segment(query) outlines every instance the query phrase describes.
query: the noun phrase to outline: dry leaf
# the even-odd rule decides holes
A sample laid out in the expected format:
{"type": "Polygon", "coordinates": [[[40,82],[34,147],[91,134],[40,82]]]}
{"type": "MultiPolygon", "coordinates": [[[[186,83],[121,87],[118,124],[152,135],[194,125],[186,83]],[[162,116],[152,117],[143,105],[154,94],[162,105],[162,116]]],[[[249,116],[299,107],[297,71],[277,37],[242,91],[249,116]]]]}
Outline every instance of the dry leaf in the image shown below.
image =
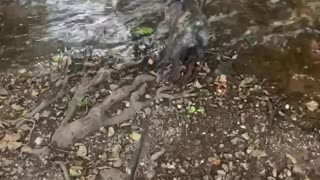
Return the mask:
{"type": "Polygon", "coordinates": [[[12,134],[6,134],[4,138],[3,137],[2,141],[11,142],[15,142],[21,139],[21,135],[19,133],[16,133],[12,134]]]}
{"type": "Polygon", "coordinates": [[[7,142],[3,141],[0,141],[0,152],[1,152],[5,151],[8,145],[7,146],[7,142]]]}
{"type": "Polygon", "coordinates": [[[131,135],[130,134],[130,138],[134,141],[139,141],[141,137],[142,136],[138,133],[133,131],[131,135]]]}
{"type": "Polygon", "coordinates": [[[88,153],[87,148],[85,145],[79,145],[79,146],[78,150],[76,154],[77,154],[77,156],[81,157],[85,157],[87,154],[88,153]]]}
{"type": "Polygon", "coordinates": [[[7,146],[8,144],[8,149],[11,150],[15,150],[22,146],[24,144],[21,142],[8,142],[7,146]]]}

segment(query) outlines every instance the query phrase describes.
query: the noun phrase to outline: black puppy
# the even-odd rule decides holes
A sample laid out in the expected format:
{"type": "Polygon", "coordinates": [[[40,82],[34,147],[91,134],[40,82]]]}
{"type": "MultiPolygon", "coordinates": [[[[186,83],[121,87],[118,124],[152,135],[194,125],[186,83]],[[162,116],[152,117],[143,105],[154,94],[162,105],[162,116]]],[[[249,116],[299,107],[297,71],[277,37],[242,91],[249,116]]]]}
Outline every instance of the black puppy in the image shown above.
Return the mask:
{"type": "Polygon", "coordinates": [[[173,83],[177,82],[181,77],[181,70],[183,66],[187,66],[204,60],[204,52],[209,40],[209,34],[207,22],[205,15],[201,12],[200,1],[204,0],[171,0],[165,12],[165,21],[169,29],[169,35],[164,52],[163,58],[158,62],[157,67],[161,73],[161,80],[166,79],[173,83]],[[172,68],[169,72],[164,70],[170,63],[172,68]]]}

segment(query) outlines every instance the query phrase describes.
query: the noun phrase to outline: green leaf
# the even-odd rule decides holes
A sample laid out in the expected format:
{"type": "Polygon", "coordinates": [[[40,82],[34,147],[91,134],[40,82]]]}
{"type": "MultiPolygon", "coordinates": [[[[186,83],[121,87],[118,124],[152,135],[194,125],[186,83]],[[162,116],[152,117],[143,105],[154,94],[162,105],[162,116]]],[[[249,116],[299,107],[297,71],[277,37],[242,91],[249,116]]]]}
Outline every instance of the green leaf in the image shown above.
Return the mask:
{"type": "Polygon", "coordinates": [[[193,106],[189,106],[187,109],[188,113],[191,114],[195,113],[196,112],[196,108],[193,106]]]}
{"type": "Polygon", "coordinates": [[[135,29],[134,33],[141,36],[145,36],[149,35],[153,33],[153,29],[149,27],[139,27],[135,29]]]}
{"type": "Polygon", "coordinates": [[[205,111],[206,110],[202,107],[201,106],[198,110],[197,108],[197,112],[204,113],[205,111]]]}
{"type": "Polygon", "coordinates": [[[135,141],[139,141],[141,137],[141,135],[140,134],[136,132],[132,132],[132,134],[130,136],[131,139],[135,141]]]}

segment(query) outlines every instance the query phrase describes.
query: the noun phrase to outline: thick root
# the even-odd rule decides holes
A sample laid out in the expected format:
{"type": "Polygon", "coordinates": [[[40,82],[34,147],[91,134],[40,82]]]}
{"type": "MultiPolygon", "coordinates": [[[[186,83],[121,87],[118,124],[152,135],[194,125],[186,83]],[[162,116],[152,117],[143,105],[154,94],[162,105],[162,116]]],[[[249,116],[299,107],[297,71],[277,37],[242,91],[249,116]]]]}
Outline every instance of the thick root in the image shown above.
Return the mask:
{"type": "Polygon", "coordinates": [[[85,117],[74,121],[68,124],[69,123],[62,124],[55,132],[52,137],[52,142],[56,144],[60,148],[65,148],[70,145],[74,143],[74,141],[81,139],[86,136],[93,132],[99,130],[103,126],[113,125],[121,123],[131,118],[137,111],[146,106],[150,102],[139,102],[138,100],[140,96],[144,94],[147,86],[145,83],[152,81],[156,78],[150,75],[140,75],[134,79],[131,85],[125,86],[116,90],[101,103],[92,108],[85,117]],[[104,113],[116,103],[128,97],[132,93],[131,98],[130,96],[131,105],[128,109],[124,110],[123,114],[118,116],[107,118],[104,113]]]}

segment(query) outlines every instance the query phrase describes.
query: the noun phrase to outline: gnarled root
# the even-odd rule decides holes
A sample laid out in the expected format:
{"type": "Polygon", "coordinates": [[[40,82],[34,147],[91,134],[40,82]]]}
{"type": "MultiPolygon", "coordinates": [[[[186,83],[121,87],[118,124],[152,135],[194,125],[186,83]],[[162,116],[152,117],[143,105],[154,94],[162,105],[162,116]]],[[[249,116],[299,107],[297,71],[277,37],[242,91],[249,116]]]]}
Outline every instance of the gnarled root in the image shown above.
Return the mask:
{"type": "Polygon", "coordinates": [[[75,141],[80,139],[95,131],[99,130],[100,127],[105,126],[118,124],[123,122],[129,119],[140,109],[144,107],[150,103],[149,101],[145,102],[139,102],[138,100],[140,96],[144,94],[147,86],[146,83],[154,80],[155,78],[150,75],[140,75],[134,79],[131,85],[127,85],[120,88],[113,92],[112,94],[105,98],[103,102],[95,106],[90,110],[86,116],[82,118],[69,123],[62,124],[55,132],[52,137],[52,142],[56,144],[59,148],[64,148],[70,145],[75,141]],[[130,100],[132,105],[127,109],[124,110],[123,114],[117,116],[111,117],[107,117],[105,112],[111,108],[114,104],[124,99],[130,95],[131,94],[130,100]]]}

